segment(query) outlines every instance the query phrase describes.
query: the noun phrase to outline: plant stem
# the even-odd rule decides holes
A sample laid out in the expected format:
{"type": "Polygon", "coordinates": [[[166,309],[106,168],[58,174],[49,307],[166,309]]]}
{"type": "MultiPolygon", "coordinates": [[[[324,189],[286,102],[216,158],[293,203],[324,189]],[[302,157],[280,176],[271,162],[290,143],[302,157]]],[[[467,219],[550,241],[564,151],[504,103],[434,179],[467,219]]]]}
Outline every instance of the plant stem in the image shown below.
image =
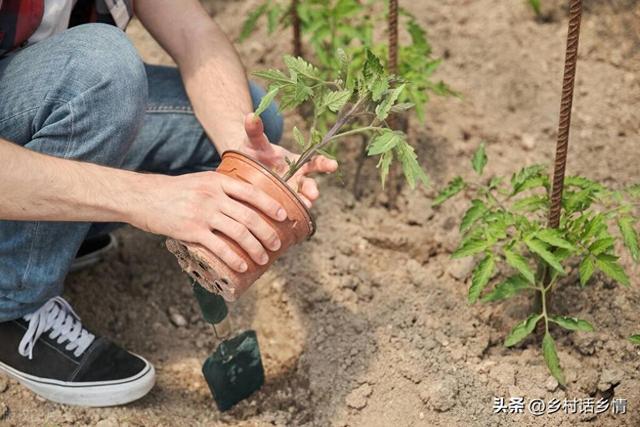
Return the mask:
{"type": "Polygon", "coordinates": [[[363,134],[361,137],[361,150],[359,155],[358,160],[357,166],[354,178],[353,189],[353,194],[357,201],[361,198],[360,180],[362,171],[367,155],[367,150],[368,140],[367,136],[363,134]]]}
{"type": "Polygon", "coordinates": [[[547,310],[546,301],[546,292],[547,292],[545,287],[544,284],[539,288],[540,290],[541,302],[542,314],[544,318],[545,324],[545,331],[548,335],[549,329],[548,325],[549,323],[547,310]]]}
{"type": "Polygon", "coordinates": [[[294,164],[288,170],[282,178],[286,183],[303,165],[310,161],[316,152],[324,148],[333,138],[337,133],[351,118],[358,110],[366,99],[367,98],[360,98],[351,108],[348,112],[339,117],[335,124],[331,128],[324,136],[318,144],[312,145],[305,150],[294,164]]]}
{"type": "Polygon", "coordinates": [[[337,134],[333,136],[329,139],[329,141],[341,138],[347,136],[362,133],[373,130],[380,130],[385,129],[385,128],[377,126],[368,126],[360,128],[354,129],[337,134]]]}

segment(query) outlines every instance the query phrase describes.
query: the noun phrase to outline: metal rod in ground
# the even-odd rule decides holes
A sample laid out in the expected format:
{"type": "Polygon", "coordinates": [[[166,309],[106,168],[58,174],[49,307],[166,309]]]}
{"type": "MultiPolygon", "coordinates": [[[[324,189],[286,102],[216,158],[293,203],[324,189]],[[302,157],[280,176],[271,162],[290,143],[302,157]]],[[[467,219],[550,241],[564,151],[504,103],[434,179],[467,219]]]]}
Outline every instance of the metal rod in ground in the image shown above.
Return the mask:
{"type": "Polygon", "coordinates": [[[571,116],[578,52],[582,7],[582,0],[569,0],[569,21],[566,50],[559,123],[553,178],[548,224],[551,229],[559,226],[562,202],[562,198],[569,140],[571,116]]]}
{"type": "MultiPolygon", "coordinates": [[[[398,75],[398,0],[389,0],[388,17],[388,62],[387,67],[390,74],[398,75]]],[[[390,170],[387,180],[388,186],[387,194],[389,207],[392,208],[396,206],[397,197],[399,192],[399,181],[398,177],[399,173],[397,164],[393,164],[390,170]]],[[[387,119],[390,129],[397,129],[398,119],[393,113],[387,119]]]]}
{"type": "Polygon", "coordinates": [[[300,18],[298,12],[298,8],[299,0],[291,0],[291,14],[293,37],[293,56],[298,57],[303,57],[301,35],[301,27],[300,18]]]}

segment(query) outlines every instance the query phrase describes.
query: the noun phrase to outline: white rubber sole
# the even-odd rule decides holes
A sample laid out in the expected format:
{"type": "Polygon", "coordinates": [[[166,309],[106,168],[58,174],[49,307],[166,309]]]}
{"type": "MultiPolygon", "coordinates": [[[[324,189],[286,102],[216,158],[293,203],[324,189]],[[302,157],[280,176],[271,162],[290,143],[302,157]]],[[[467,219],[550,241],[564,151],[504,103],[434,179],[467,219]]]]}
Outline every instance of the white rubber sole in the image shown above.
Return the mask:
{"type": "Polygon", "coordinates": [[[4,372],[38,395],[50,401],[70,405],[93,407],[103,407],[127,404],[144,396],[151,390],[155,383],[155,369],[149,362],[143,359],[146,363],[146,367],[134,377],[114,381],[77,383],[60,381],[33,376],[16,370],[0,361],[0,372],[4,372]]]}

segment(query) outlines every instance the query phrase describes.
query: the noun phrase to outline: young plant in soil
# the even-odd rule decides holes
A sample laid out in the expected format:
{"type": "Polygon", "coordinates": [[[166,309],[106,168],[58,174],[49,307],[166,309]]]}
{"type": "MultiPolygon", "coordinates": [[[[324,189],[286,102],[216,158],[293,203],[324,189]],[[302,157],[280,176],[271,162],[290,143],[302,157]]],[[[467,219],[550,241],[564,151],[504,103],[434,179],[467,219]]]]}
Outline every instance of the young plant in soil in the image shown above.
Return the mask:
{"type": "MultiPolygon", "coordinates": [[[[471,205],[461,219],[460,228],[462,241],[451,257],[458,258],[477,256],[479,260],[472,274],[468,297],[469,303],[501,301],[526,292],[536,295],[538,301],[529,317],[516,325],[505,340],[505,346],[511,347],[521,342],[535,330],[538,324],[543,325],[542,353],[549,371],[563,385],[565,381],[552,333],[557,326],[572,331],[589,332],[595,330],[587,320],[553,313],[549,305],[551,293],[578,281],[585,288],[597,272],[622,285],[629,286],[630,279],[619,261],[618,248],[624,244],[634,262],[640,261],[640,251],[635,227],[638,219],[633,213],[640,197],[640,184],[617,191],[581,176],[566,176],[562,203],[563,209],[559,229],[545,228],[550,198],[550,181],[546,167],[539,165],[528,166],[513,174],[510,180],[500,177],[482,178],[487,159],[483,143],[473,157],[472,165],[479,178],[479,183],[467,182],[460,177],[455,177],[433,202],[436,207],[462,191],[472,195],[471,205]],[[572,265],[577,265],[577,275],[571,272],[572,265]],[[498,272],[512,272],[506,278],[498,272]]],[[[633,336],[630,341],[640,343],[640,336],[633,336]]]]}
{"type": "Polygon", "coordinates": [[[389,129],[386,120],[391,113],[408,110],[413,105],[398,102],[409,82],[387,74],[379,58],[367,49],[362,67],[353,69],[349,56],[339,48],[336,55],[341,65],[337,78],[327,81],[318,68],[300,58],[285,56],[284,61],[287,68],[286,73],[275,69],[254,73],[269,82],[269,89],[255,113],[260,115],[277,95],[283,110],[292,109],[305,102],[312,104],[312,119],[310,129],[306,135],[296,127],[292,130],[294,138],[303,152],[297,160],[288,160],[289,168],[283,178],[285,182],[317,153],[331,156],[325,149],[332,143],[353,135],[364,134],[372,136],[367,147],[367,155],[378,157],[378,166],[383,187],[391,164],[394,160],[398,160],[408,184],[413,188],[418,182],[428,185],[428,179],[418,162],[416,154],[403,132],[389,129]],[[329,112],[336,119],[326,132],[319,130],[316,123],[329,112]],[[347,125],[353,125],[347,130],[343,130],[347,125]]]}

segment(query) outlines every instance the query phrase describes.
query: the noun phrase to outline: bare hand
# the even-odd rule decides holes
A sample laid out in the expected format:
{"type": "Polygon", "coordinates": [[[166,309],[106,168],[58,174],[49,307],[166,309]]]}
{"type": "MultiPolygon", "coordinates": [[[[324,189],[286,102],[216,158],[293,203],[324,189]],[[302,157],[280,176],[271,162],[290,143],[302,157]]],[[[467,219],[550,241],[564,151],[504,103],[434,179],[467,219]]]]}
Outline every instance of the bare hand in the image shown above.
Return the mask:
{"type": "MultiPolygon", "coordinates": [[[[245,130],[249,140],[248,146],[243,149],[244,153],[257,160],[280,175],[282,175],[288,170],[288,166],[285,160],[287,158],[293,162],[300,156],[291,152],[280,146],[270,143],[264,132],[264,128],[261,119],[253,114],[248,114],[245,118],[245,130]]],[[[319,193],[317,184],[315,180],[306,175],[314,173],[328,173],[335,172],[338,166],[337,162],[322,156],[315,156],[311,161],[306,164],[290,179],[288,183],[293,189],[297,190],[299,195],[307,207],[311,207],[312,203],[319,197],[319,193]]]]}
{"type": "Polygon", "coordinates": [[[148,198],[139,203],[141,211],[131,222],[134,226],[153,233],[165,235],[179,240],[200,244],[215,254],[231,268],[239,272],[245,272],[248,267],[245,261],[233,251],[229,245],[211,231],[216,230],[232,239],[249,254],[256,263],[263,265],[269,261],[266,249],[273,251],[280,249],[281,243],[275,230],[256,211],[260,211],[277,221],[285,221],[287,214],[283,207],[263,191],[251,185],[215,172],[203,172],[178,176],[147,175],[151,179],[159,180],[149,187],[148,198]],[[239,201],[243,201],[253,206],[254,210],[239,201]]]}

